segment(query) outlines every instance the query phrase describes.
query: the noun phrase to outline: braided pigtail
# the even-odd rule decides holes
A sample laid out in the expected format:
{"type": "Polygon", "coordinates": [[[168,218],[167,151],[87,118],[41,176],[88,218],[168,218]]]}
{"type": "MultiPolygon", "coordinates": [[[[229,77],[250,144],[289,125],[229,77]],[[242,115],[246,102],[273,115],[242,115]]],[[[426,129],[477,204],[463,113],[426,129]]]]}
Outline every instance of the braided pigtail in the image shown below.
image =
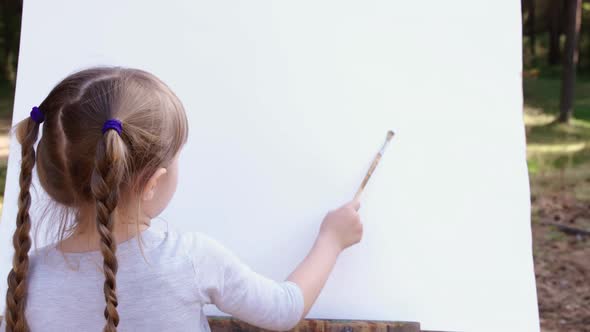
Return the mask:
{"type": "Polygon", "coordinates": [[[25,309],[27,293],[27,277],[29,266],[29,260],[28,253],[31,247],[31,239],[30,235],[31,223],[29,213],[31,202],[30,188],[32,180],[32,173],[36,159],[34,146],[37,140],[39,131],[40,124],[43,120],[43,114],[36,106],[31,113],[31,117],[24,120],[18,124],[16,132],[17,139],[21,145],[21,170],[19,179],[20,191],[18,198],[18,211],[16,221],[16,228],[13,238],[13,244],[15,251],[13,258],[13,265],[7,279],[8,283],[8,288],[6,298],[6,332],[28,332],[29,330],[25,315],[25,309]]]}
{"type": "MultiPolygon", "coordinates": [[[[97,229],[101,239],[100,247],[103,257],[103,268],[105,277],[104,290],[106,305],[104,312],[106,323],[103,332],[115,332],[120,319],[117,310],[116,277],[118,266],[116,255],[116,244],[113,232],[115,223],[114,212],[118,203],[121,185],[126,175],[127,165],[127,148],[121,136],[120,130],[108,130],[116,128],[107,128],[104,132],[103,138],[99,141],[96,151],[95,160],[95,167],[92,173],[91,182],[91,189],[96,202],[96,215],[97,229]]],[[[117,120],[109,120],[105,125],[111,121],[118,122],[117,120]]]]}

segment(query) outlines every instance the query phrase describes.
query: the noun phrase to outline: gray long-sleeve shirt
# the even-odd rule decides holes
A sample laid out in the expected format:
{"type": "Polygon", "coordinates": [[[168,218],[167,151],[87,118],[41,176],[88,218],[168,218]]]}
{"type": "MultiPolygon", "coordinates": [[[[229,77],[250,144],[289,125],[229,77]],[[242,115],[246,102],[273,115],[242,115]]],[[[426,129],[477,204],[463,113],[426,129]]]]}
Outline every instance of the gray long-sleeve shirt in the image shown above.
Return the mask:
{"type": "MultiPolygon", "coordinates": [[[[118,331],[209,331],[207,320],[203,312],[203,305],[211,303],[223,311],[252,324],[271,330],[284,330],[293,327],[301,318],[304,307],[302,292],[296,284],[291,282],[277,282],[257,274],[241,262],[237,257],[215,241],[200,233],[177,234],[171,231],[158,231],[153,227],[141,233],[142,251],[139,246],[137,237],[119,244],[117,251],[119,266],[117,277],[118,310],[120,318],[118,331]]],[[[105,321],[103,314],[105,305],[103,290],[102,256],[100,252],[74,253],[61,253],[53,245],[38,250],[31,255],[26,315],[31,331],[101,331],[105,321]]],[[[0,332],[6,329],[3,323],[0,332]]]]}

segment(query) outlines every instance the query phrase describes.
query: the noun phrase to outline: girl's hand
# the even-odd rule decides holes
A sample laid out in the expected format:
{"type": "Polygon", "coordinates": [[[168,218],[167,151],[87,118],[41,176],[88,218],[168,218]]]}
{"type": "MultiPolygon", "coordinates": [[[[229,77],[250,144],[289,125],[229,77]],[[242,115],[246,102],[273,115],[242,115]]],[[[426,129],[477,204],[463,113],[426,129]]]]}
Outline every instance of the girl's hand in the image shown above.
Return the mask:
{"type": "Polygon", "coordinates": [[[335,210],[329,212],[324,219],[320,228],[319,238],[323,238],[325,241],[329,242],[341,251],[361,241],[363,232],[363,228],[358,211],[360,207],[360,203],[357,199],[350,202],[335,210]]]}
{"type": "Polygon", "coordinates": [[[300,288],[304,297],[304,312],[302,318],[305,317],[312,306],[324,285],[340,253],[348,247],[359,242],[362,237],[363,229],[358,212],[360,205],[359,200],[354,200],[341,207],[328,213],[323,221],[318,235],[313,247],[307,256],[293,272],[289,277],[288,280],[296,283],[300,288]]]}

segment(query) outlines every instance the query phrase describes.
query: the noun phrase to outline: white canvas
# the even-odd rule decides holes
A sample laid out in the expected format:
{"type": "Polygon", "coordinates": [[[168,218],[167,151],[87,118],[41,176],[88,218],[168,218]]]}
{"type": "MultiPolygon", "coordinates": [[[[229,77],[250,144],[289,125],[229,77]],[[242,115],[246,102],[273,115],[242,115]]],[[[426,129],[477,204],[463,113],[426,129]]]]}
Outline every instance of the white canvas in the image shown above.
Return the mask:
{"type": "MultiPolygon", "coordinates": [[[[281,281],[305,255],[327,210],[351,199],[389,128],[397,133],[363,195],[361,213],[365,226],[364,240],[341,256],[324,290],[308,317],[320,318],[420,321],[424,329],[475,331],[539,331],[531,245],[530,208],[522,111],[521,76],[521,27],[519,1],[510,0],[342,1],[331,0],[299,1],[104,1],[29,0],[25,1],[14,116],[15,121],[24,119],[58,81],[73,71],[95,65],[119,65],[147,69],[166,81],[184,102],[190,121],[190,139],[182,155],[180,182],[176,196],[163,215],[169,227],[206,232],[222,242],[256,270],[281,281]]],[[[19,145],[12,141],[4,210],[0,227],[0,276],[4,281],[11,263],[20,156],[19,145]]],[[[7,286],[2,280],[0,291],[4,294],[7,286]]]]}

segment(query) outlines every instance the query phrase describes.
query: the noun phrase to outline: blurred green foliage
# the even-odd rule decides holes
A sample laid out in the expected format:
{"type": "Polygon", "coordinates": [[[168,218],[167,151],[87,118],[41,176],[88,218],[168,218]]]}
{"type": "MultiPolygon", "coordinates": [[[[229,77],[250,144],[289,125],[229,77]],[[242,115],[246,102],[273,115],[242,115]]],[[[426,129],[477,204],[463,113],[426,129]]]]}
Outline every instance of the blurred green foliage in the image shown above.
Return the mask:
{"type": "Polygon", "coordinates": [[[0,81],[6,81],[13,85],[15,82],[19,48],[22,10],[22,0],[0,0],[0,81]]]}

